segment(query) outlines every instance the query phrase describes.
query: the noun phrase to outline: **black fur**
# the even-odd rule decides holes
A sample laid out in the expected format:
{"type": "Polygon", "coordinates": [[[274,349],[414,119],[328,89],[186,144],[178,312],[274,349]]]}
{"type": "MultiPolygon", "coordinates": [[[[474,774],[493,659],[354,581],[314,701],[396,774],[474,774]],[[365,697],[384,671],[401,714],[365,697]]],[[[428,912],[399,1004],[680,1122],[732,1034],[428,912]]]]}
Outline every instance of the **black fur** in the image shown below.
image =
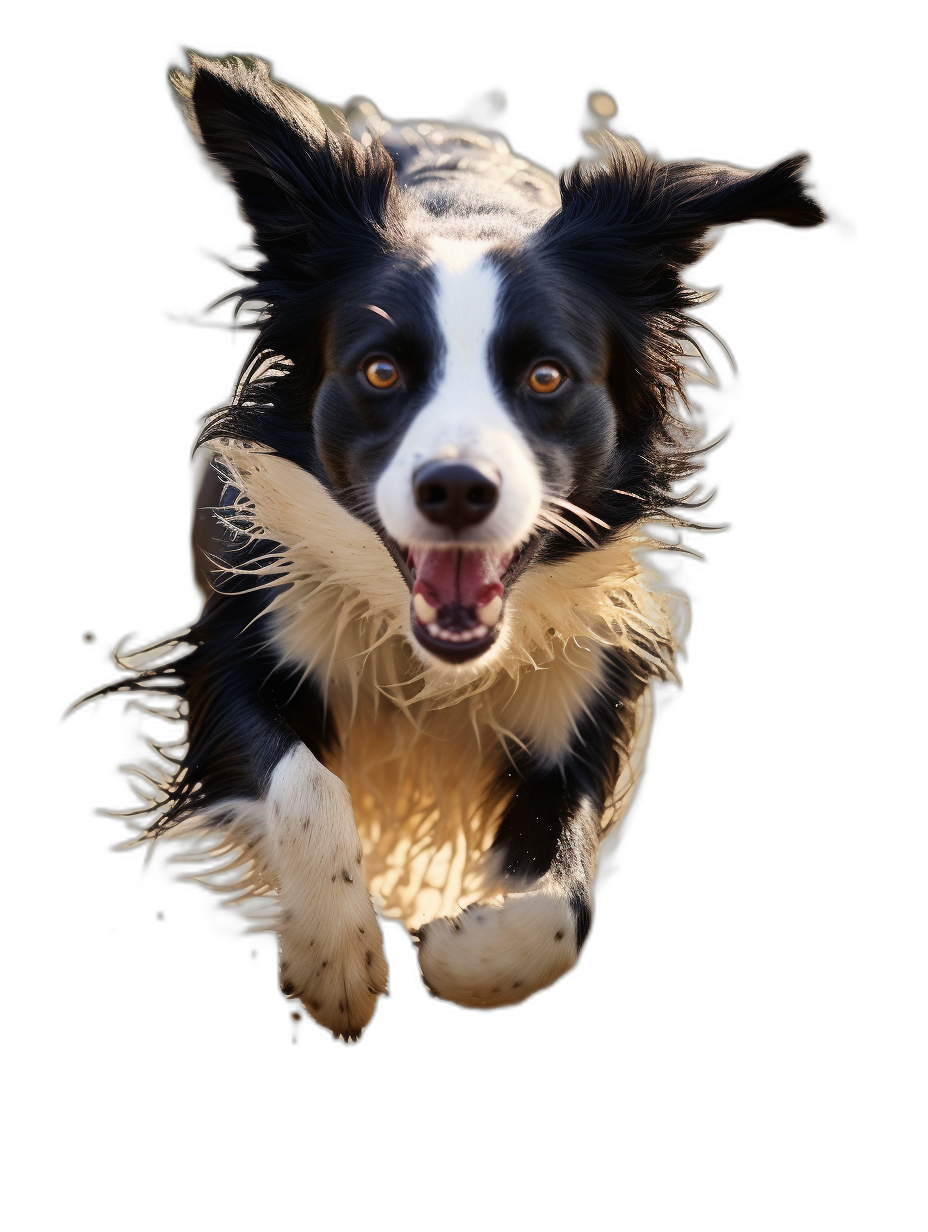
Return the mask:
{"type": "Polygon", "coordinates": [[[578,930],[578,948],[583,942],[592,920],[591,882],[595,866],[594,834],[619,774],[631,740],[635,706],[647,684],[647,679],[634,669],[628,657],[613,649],[605,653],[600,686],[579,722],[567,754],[559,765],[546,765],[521,748],[508,749],[509,763],[493,795],[510,794],[492,847],[513,887],[529,885],[549,873],[571,895],[573,908],[584,928],[578,930]]]}

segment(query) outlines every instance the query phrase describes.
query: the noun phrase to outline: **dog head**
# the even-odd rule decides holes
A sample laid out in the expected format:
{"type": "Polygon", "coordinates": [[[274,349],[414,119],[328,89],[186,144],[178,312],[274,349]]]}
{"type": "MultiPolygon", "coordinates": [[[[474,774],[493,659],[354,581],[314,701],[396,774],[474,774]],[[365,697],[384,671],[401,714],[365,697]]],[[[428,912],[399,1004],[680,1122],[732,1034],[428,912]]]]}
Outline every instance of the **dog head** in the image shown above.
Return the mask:
{"type": "Polygon", "coordinates": [[[678,414],[691,344],[689,308],[704,298],[681,283],[681,270],[704,253],[709,228],[755,218],[812,227],[825,217],[803,190],[801,154],[758,173],[709,163],[661,163],[629,140],[602,133],[600,157],[566,172],[551,199],[513,201],[512,194],[401,188],[390,155],[377,139],[357,142],[333,112],[327,126],[312,100],[271,78],[263,61],[232,57],[218,62],[191,55],[191,73],[171,75],[197,137],[233,184],[262,256],[239,300],[259,304],[258,336],[239,396],[211,419],[202,438],[235,437],[266,446],[308,470],[351,512],[377,529],[410,585],[412,633],[425,657],[452,664],[477,659],[491,649],[505,620],[507,588],[519,573],[570,553],[595,550],[636,522],[665,516],[681,504],[673,485],[695,469],[692,428],[678,414]]]}

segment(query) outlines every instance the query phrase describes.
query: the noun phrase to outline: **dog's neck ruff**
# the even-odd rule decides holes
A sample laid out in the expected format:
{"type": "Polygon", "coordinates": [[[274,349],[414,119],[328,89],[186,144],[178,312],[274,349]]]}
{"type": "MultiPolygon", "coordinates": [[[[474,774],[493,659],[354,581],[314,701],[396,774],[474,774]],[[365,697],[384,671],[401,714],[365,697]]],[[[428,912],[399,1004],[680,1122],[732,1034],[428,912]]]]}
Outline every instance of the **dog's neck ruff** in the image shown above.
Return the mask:
{"type": "MultiPolygon", "coordinates": [[[[504,631],[491,651],[477,662],[452,668],[419,658],[410,635],[409,591],[392,557],[374,531],[339,505],[316,479],[291,462],[252,446],[224,441],[218,457],[240,495],[235,512],[236,529],[281,545],[280,554],[254,571],[255,585],[278,589],[269,603],[276,649],[298,677],[311,674],[323,690],[340,739],[327,763],[349,786],[364,849],[366,877],[383,910],[416,925],[486,894],[491,871],[484,860],[500,813],[491,791],[505,765],[504,741],[528,747],[540,759],[555,764],[567,748],[577,720],[598,687],[600,656],[606,647],[620,647],[644,679],[672,674],[674,603],[642,569],[637,554],[652,542],[639,533],[555,564],[530,568],[513,584],[504,631]]],[[[614,824],[628,800],[637,772],[636,759],[628,748],[624,772],[603,821],[604,830],[614,824]]]]}

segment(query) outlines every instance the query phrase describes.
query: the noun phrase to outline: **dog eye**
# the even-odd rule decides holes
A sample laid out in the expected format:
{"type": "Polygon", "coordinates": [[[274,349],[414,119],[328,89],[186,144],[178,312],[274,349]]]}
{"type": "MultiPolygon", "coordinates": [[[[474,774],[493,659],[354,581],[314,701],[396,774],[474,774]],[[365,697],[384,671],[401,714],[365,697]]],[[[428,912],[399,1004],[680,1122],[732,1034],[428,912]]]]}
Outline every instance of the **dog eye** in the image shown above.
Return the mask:
{"type": "Polygon", "coordinates": [[[564,379],[564,374],[556,365],[549,363],[543,363],[536,366],[529,375],[527,382],[530,389],[535,392],[544,394],[553,392],[561,385],[564,379]]]}
{"type": "Polygon", "coordinates": [[[369,384],[377,389],[387,389],[398,383],[399,375],[397,368],[390,360],[383,357],[379,357],[367,362],[363,369],[364,374],[369,384]]]}

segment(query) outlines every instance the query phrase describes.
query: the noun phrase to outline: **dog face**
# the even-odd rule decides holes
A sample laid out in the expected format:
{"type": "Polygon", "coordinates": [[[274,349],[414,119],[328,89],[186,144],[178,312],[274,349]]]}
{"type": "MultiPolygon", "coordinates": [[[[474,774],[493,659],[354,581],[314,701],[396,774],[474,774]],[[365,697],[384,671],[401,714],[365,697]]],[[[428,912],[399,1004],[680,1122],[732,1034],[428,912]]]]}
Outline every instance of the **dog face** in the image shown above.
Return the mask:
{"type": "Polygon", "coordinates": [[[528,243],[504,246],[483,241],[435,239],[394,258],[380,279],[373,270],[330,321],[328,362],[313,409],[314,445],[332,485],[343,493],[354,492],[410,570],[413,633],[425,653],[451,662],[478,657],[492,645],[505,618],[506,588],[519,569],[528,566],[566,499],[594,498],[616,452],[616,414],[606,386],[605,346],[560,306],[577,298],[562,279],[560,286],[542,260],[532,260],[528,243]]]}
{"type": "Polygon", "coordinates": [[[271,356],[279,366],[243,383],[244,393],[211,420],[202,439],[231,436],[260,443],[307,468],[348,510],[377,529],[409,584],[411,633],[426,660],[455,664],[488,654],[505,622],[507,589],[519,573],[571,552],[595,550],[640,520],[666,517],[680,505],[673,484],[694,470],[693,431],[674,410],[683,400],[690,306],[702,298],[682,286],[679,272],[706,249],[702,238],[711,226],[758,217],[813,226],[823,215],[802,190],[799,156],[758,174],[704,163],[661,164],[626,140],[602,134],[602,158],[562,176],[559,198],[515,201],[489,183],[484,199],[455,204],[400,182],[385,146],[328,130],[311,100],[270,78],[260,61],[192,59],[191,75],[175,79],[195,132],[235,186],[263,257],[241,299],[264,304],[252,361],[271,356]]]}

